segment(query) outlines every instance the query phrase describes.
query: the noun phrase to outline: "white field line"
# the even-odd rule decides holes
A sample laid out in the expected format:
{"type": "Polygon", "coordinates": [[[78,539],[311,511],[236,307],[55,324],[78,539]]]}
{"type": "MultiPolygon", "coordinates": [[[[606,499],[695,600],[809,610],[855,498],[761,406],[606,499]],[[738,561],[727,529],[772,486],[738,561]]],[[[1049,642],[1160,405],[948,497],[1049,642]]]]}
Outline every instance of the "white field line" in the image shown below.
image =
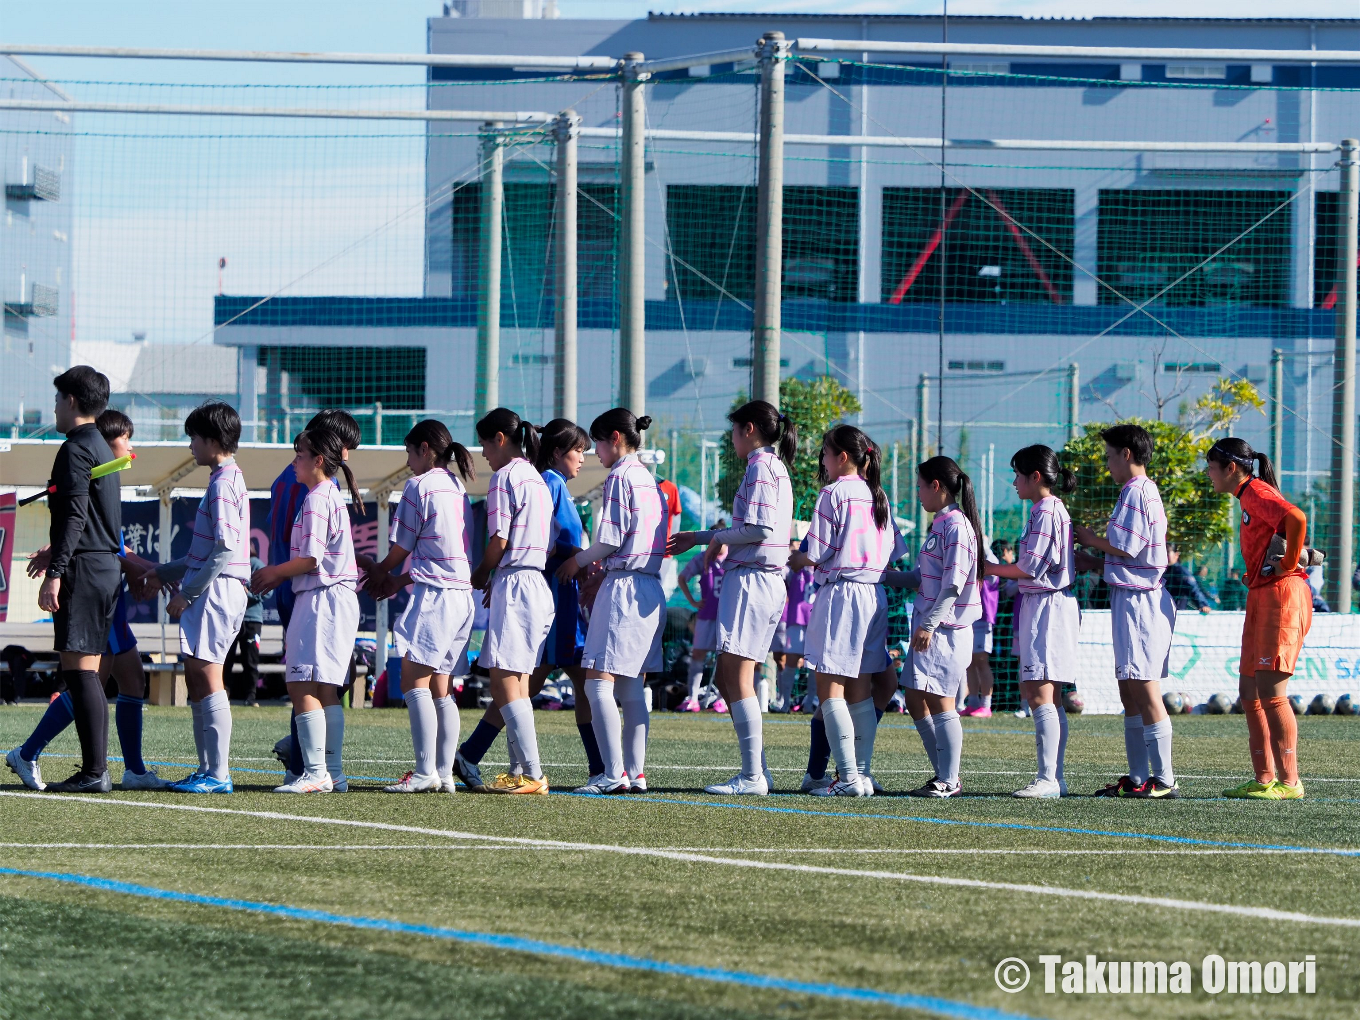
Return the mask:
{"type": "Polygon", "coordinates": [[[390,823],[189,805],[121,800],[109,797],[0,791],[0,796],[46,800],[82,804],[225,815],[396,832],[460,840],[614,854],[738,868],[902,882],[955,888],[992,890],[1056,898],[1110,902],[1190,912],[1230,915],[1272,921],[1286,921],[1300,924],[1360,929],[1360,918],[1330,917],[1266,908],[1028,884],[883,871],[874,871],[715,856],[690,852],[530,838],[491,836],[479,833],[399,825],[390,823]]]}

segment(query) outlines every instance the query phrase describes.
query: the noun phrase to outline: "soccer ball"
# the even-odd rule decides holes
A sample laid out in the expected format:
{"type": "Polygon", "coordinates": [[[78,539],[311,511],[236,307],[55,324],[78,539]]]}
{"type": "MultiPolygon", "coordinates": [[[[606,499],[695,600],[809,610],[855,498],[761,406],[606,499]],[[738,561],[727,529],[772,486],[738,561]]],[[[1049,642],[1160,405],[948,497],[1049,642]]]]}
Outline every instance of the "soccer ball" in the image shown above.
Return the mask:
{"type": "Polygon", "coordinates": [[[1307,714],[1312,715],[1328,715],[1333,714],[1335,707],[1335,699],[1324,693],[1319,693],[1312,701],[1307,710],[1307,714]]]}
{"type": "Polygon", "coordinates": [[[1288,700],[1296,715],[1301,715],[1305,714],[1306,704],[1302,696],[1296,694],[1288,696],[1288,700]]]}
{"type": "Polygon", "coordinates": [[[1240,698],[1233,702],[1231,707],[1230,714],[1237,715],[1243,714],[1243,710],[1240,698]]]}
{"type": "Polygon", "coordinates": [[[1349,694],[1345,694],[1338,699],[1335,708],[1336,714],[1350,716],[1360,714],[1360,704],[1349,694]]]}
{"type": "Polygon", "coordinates": [[[1184,692],[1178,692],[1182,702],[1182,714],[1191,714],[1195,706],[1194,702],[1190,695],[1184,692]]]}
{"type": "Polygon", "coordinates": [[[1064,709],[1071,714],[1081,714],[1084,709],[1084,702],[1074,690],[1068,689],[1063,692],[1062,698],[1064,709]]]}
{"type": "Polygon", "coordinates": [[[1228,714],[1231,708],[1231,701],[1228,696],[1220,693],[1216,693],[1209,698],[1207,710],[1209,714],[1219,715],[1228,714]]]}
{"type": "Polygon", "coordinates": [[[1174,715],[1183,714],[1185,707],[1184,699],[1179,693],[1173,692],[1168,692],[1163,695],[1164,706],[1169,715],[1174,715]]]}

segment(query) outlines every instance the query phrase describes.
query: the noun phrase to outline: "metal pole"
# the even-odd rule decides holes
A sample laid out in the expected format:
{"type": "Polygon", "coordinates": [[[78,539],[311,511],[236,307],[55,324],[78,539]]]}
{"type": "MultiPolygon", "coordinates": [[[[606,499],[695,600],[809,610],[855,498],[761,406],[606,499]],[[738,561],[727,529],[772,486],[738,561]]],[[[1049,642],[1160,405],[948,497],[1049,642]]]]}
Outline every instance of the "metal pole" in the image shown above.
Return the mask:
{"type": "Polygon", "coordinates": [[[556,142],[555,279],[554,297],[555,309],[555,361],[554,416],[575,420],[577,416],[577,130],[579,119],[573,110],[565,110],[554,123],[554,137],[556,142]]]}
{"type": "Polygon", "coordinates": [[[775,31],[764,34],[758,51],[761,68],[758,165],[756,284],[751,389],[753,399],[765,400],[778,407],[779,403],[782,275],[783,138],[784,130],[784,64],[788,49],[782,32],[775,31]]]}
{"type": "Polygon", "coordinates": [[[1357,227],[1360,220],[1360,174],[1356,165],[1360,141],[1348,138],[1342,141],[1340,165],[1342,177],[1340,192],[1344,203],[1344,229],[1340,233],[1340,263],[1342,272],[1336,320],[1336,330],[1331,499],[1336,511],[1331,545],[1335,553],[1327,558],[1335,599],[1333,607],[1336,612],[1351,613],[1352,592],[1356,418],[1355,376],[1357,303],[1357,227]]]}
{"type": "Polygon", "coordinates": [[[1271,359],[1270,390],[1270,456],[1277,472],[1282,471],[1283,433],[1283,351],[1277,348],[1272,350],[1271,359]]]}
{"type": "Polygon", "coordinates": [[[644,82],[648,76],[637,71],[636,65],[643,60],[643,53],[633,52],[624,57],[622,109],[622,137],[620,157],[620,211],[621,215],[619,297],[620,305],[620,355],[619,404],[639,416],[645,413],[646,362],[645,357],[645,123],[646,112],[644,82]]]}
{"type": "MultiPolygon", "coordinates": [[[[917,465],[928,459],[930,455],[929,420],[930,398],[929,375],[921,373],[919,378],[918,387],[917,427],[918,439],[915,462],[912,467],[914,477],[917,465]]],[[[926,512],[917,501],[915,505],[916,532],[918,539],[923,541],[926,529],[926,512]]]]}
{"type": "Polygon", "coordinates": [[[892,449],[891,480],[892,506],[892,513],[895,518],[899,513],[899,443],[893,442],[892,449]]]}
{"type": "Polygon", "coordinates": [[[503,192],[503,150],[495,130],[498,124],[487,124],[482,143],[481,204],[477,366],[475,393],[475,420],[479,420],[499,404],[499,382],[503,192]]]}
{"type": "Polygon", "coordinates": [[[374,406],[375,440],[375,445],[381,446],[383,442],[382,437],[383,414],[382,403],[375,401],[374,406]]]}
{"type": "Polygon", "coordinates": [[[1079,364],[1074,362],[1069,365],[1068,374],[1068,440],[1073,441],[1079,436],[1079,385],[1080,381],[1079,364]]]}
{"type": "Polygon", "coordinates": [[[700,484],[700,530],[706,530],[708,525],[707,514],[707,442],[700,434],[700,469],[701,473],[700,484]]]}

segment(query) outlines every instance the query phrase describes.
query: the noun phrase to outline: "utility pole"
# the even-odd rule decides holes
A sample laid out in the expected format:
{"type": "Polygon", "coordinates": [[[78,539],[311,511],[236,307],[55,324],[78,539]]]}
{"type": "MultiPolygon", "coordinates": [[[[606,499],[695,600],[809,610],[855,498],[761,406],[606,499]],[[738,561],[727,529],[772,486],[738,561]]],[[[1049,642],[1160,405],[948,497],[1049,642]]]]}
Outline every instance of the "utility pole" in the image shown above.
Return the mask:
{"type": "Polygon", "coordinates": [[[645,346],[645,124],[646,111],[644,85],[647,75],[636,70],[643,59],[643,53],[630,52],[623,59],[622,143],[620,158],[621,270],[619,281],[620,333],[619,404],[639,416],[645,414],[646,355],[645,346]]]}
{"type": "Polygon", "coordinates": [[[575,422],[578,412],[577,383],[577,159],[579,118],[572,109],[561,112],[554,124],[557,177],[555,211],[555,358],[554,417],[563,417],[575,422]]]}
{"type": "Polygon", "coordinates": [[[481,151],[481,212],[479,256],[478,321],[474,424],[499,404],[499,367],[503,198],[503,151],[497,131],[498,123],[484,124],[481,151]]]}

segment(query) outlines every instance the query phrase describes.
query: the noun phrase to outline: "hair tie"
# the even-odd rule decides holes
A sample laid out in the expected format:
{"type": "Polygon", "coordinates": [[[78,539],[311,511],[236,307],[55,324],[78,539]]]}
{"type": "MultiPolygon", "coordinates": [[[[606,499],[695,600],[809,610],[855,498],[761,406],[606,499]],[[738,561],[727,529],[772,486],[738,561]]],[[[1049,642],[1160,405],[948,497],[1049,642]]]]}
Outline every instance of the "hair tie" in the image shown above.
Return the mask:
{"type": "Polygon", "coordinates": [[[787,415],[781,412],[778,416],[778,421],[781,423],[787,423],[787,415]]]}

